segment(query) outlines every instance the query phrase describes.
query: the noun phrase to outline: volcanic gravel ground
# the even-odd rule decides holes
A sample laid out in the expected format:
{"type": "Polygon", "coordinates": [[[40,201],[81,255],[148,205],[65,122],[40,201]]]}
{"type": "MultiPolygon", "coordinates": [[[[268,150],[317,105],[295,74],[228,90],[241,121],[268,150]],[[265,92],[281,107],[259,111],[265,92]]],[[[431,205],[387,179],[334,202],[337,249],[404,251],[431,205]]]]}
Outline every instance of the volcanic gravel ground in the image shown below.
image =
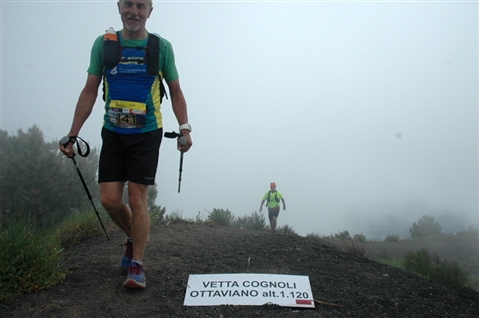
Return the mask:
{"type": "Polygon", "coordinates": [[[251,231],[225,227],[181,223],[167,226],[157,226],[152,229],[144,260],[148,287],[144,290],[128,290],[122,287],[126,275],[118,268],[124,249],[125,236],[119,231],[110,233],[111,241],[102,236],[92,238],[65,251],[69,270],[65,280],[51,289],[16,297],[13,303],[0,305],[0,317],[233,317],[443,317],[479,317],[479,294],[470,288],[454,288],[421,278],[410,273],[361,257],[345,253],[314,238],[274,234],[264,231],[251,231]],[[230,305],[192,307],[183,305],[189,274],[215,274],[219,273],[255,273],[305,275],[309,277],[316,307],[312,309],[279,307],[275,305],[257,306],[234,306],[230,305]]]}

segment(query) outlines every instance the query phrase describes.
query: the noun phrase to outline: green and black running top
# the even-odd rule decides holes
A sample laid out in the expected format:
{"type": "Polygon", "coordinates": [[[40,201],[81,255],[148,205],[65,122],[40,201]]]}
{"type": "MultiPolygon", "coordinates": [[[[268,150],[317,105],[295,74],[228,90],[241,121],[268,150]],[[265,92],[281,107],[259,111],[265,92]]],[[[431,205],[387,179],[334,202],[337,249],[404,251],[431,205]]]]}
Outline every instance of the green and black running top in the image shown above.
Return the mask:
{"type": "Polygon", "coordinates": [[[93,46],[88,74],[103,75],[105,108],[104,121],[104,127],[112,131],[123,134],[136,134],[156,130],[162,127],[162,121],[160,91],[160,84],[163,78],[168,82],[178,79],[178,74],[174,61],[174,54],[170,43],[161,37],[159,43],[159,74],[152,74],[148,72],[146,48],[148,43],[148,39],[138,40],[124,40],[118,31],[121,48],[121,53],[118,65],[109,69],[102,64],[103,36],[98,37],[93,46]]]}
{"type": "Polygon", "coordinates": [[[270,191],[266,192],[262,200],[265,200],[267,203],[267,207],[270,208],[274,208],[280,206],[280,199],[284,199],[283,198],[282,194],[278,191],[276,190],[274,193],[270,191]]]}

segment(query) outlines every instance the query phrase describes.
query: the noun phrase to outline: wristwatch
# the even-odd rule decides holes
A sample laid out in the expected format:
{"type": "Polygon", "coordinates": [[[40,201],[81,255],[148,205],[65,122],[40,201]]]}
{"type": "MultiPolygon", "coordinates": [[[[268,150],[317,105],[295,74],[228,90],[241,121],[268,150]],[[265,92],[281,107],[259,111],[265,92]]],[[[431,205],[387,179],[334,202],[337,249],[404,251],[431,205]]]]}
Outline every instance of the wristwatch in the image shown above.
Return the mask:
{"type": "Polygon", "coordinates": [[[190,124],[186,123],[187,124],[183,124],[179,126],[179,130],[181,133],[181,130],[185,129],[189,131],[190,133],[192,130],[192,128],[190,124]]]}

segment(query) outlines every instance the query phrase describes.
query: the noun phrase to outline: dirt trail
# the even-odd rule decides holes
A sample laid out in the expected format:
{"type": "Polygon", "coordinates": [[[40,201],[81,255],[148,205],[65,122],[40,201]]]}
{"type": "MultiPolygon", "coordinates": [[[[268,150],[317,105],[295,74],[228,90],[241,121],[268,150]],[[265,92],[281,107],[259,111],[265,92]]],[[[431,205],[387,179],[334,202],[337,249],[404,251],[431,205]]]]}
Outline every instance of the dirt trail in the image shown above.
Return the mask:
{"type": "Polygon", "coordinates": [[[68,250],[70,270],[64,282],[49,290],[34,294],[18,296],[11,305],[0,305],[0,317],[200,317],[409,317],[479,317],[479,293],[467,288],[456,289],[427,280],[401,270],[363,258],[344,253],[315,239],[296,236],[287,236],[265,232],[240,230],[228,227],[186,224],[153,227],[146,253],[145,263],[147,282],[147,290],[126,290],[122,286],[125,276],[119,269],[119,263],[124,249],[123,245],[124,235],[119,232],[110,233],[111,242],[102,237],[95,237],[68,250]],[[247,272],[258,273],[304,275],[309,277],[314,298],[319,301],[314,309],[287,308],[276,306],[232,306],[190,307],[182,306],[189,274],[224,273],[243,273],[247,272]],[[328,305],[320,302],[339,305],[343,307],[328,305]]]}

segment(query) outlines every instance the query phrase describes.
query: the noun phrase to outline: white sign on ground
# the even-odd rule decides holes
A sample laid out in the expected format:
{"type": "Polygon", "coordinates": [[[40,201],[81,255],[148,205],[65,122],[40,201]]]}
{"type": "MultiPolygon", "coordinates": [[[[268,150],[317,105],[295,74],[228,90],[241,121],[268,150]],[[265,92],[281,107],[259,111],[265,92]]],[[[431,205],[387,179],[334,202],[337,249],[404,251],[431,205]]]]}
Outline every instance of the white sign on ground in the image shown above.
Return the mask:
{"type": "Polygon", "coordinates": [[[185,306],[203,306],[226,305],[246,305],[261,306],[267,304],[273,304],[285,307],[293,307],[314,308],[314,301],[308,276],[265,274],[249,274],[193,274],[189,276],[184,303],[185,306]]]}

